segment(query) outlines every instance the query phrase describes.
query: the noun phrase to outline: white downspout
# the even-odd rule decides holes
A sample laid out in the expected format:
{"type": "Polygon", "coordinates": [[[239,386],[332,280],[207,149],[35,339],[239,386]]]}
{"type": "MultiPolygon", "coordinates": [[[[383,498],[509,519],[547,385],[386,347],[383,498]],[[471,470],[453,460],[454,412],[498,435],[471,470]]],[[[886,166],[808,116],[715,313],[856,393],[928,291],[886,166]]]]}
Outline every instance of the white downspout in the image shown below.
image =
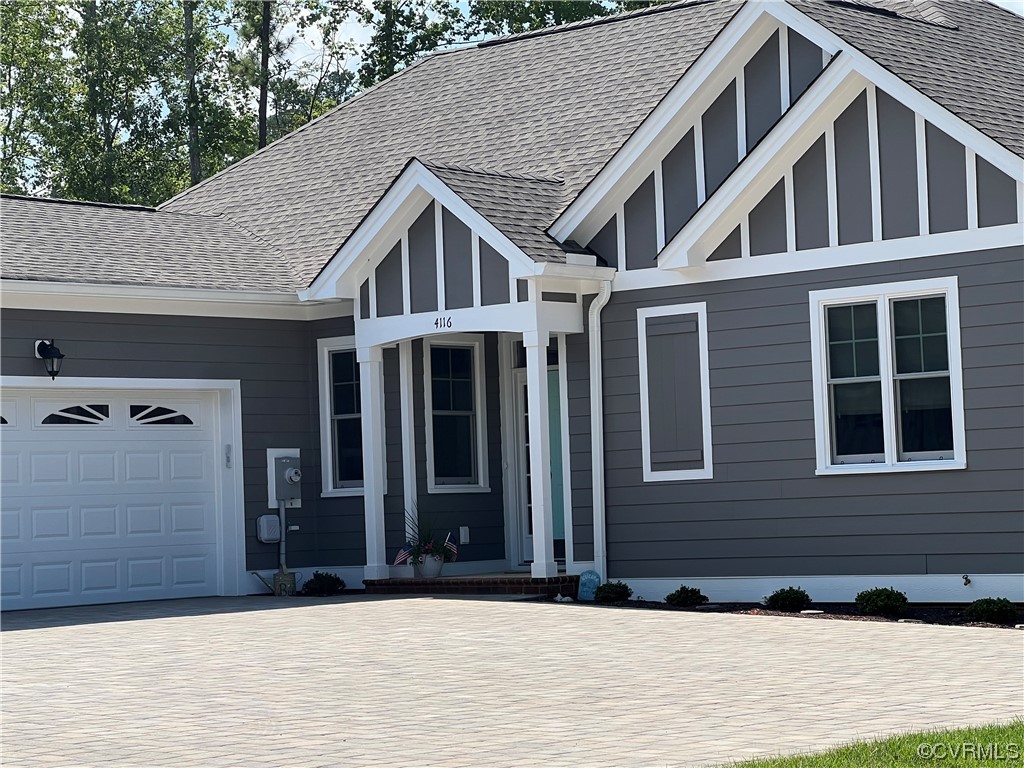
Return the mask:
{"type": "Polygon", "coordinates": [[[602,281],[588,312],[590,380],[591,449],[592,457],[593,537],[595,569],[603,581],[607,581],[605,507],[603,408],[603,392],[601,334],[601,313],[611,296],[611,281],[602,281]]]}

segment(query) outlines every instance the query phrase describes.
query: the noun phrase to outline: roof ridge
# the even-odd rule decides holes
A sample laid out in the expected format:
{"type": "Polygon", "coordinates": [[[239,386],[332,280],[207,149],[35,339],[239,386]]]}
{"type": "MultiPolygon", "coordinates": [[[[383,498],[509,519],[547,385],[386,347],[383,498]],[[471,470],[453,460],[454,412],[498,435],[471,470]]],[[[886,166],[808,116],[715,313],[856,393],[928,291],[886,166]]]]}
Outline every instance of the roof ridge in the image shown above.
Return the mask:
{"type": "Polygon", "coordinates": [[[283,265],[289,270],[291,276],[296,286],[301,284],[298,271],[293,263],[279,247],[263,238],[263,237],[243,226],[225,214],[222,213],[210,218],[221,219],[229,224],[245,235],[267,248],[278,257],[283,265]]]}
{"type": "Polygon", "coordinates": [[[106,208],[112,208],[148,212],[157,212],[157,208],[129,203],[112,203],[72,199],[58,198],[30,195],[22,195],[10,193],[0,193],[0,198],[38,202],[106,208]]]}
{"type": "Polygon", "coordinates": [[[496,46],[512,42],[585,29],[605,24],[614,23],[642,16],[650,15],[713,3],[718,0],[677,0],[673,2],[668,2],[638,9],[609,15],[565,23],[553,26],[495,37],[477,43],[476,47],[482,48],[496,46]]]}
{"type": "Polygon", "coordinates": [[[451,163],[420,160],[428,168],[436,168],[481,175],[528,181],[536,181],[554,184],[564,184],[564,178],[555,176],[545,176],[538,174],[491,170],[476,167],[459,165],[451,163]]]}

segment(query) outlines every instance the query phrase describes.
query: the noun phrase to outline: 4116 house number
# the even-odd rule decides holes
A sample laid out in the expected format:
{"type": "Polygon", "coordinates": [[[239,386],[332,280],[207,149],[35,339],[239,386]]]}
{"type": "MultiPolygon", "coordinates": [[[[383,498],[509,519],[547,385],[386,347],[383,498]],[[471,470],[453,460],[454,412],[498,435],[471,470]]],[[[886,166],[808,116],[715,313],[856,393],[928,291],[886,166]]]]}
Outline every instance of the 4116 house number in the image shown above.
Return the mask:
{"type": "Polygon", "coordinates": [[[433,324],[436,330],[437,329],[453,328],[452,318],[451,316],[442,316],[436,318],[433,324]]]}

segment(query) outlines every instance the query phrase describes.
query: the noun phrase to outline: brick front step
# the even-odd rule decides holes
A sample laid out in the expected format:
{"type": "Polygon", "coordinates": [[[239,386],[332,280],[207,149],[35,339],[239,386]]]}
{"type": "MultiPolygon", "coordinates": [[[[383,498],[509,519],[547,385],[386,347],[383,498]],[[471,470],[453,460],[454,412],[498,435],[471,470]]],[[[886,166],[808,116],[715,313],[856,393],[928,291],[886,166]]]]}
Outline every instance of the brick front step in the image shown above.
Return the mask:
{"type": "Polygon", "coordinates": [[[532,595],[552,597],[559,595],[577,595],[579,575],[562,575],[548,578],[516,577],[446,577],[435,579],[399,578],[364,580],[366,594],[453,594],[476,595],[496,594],[515,595],[532,595]]]}

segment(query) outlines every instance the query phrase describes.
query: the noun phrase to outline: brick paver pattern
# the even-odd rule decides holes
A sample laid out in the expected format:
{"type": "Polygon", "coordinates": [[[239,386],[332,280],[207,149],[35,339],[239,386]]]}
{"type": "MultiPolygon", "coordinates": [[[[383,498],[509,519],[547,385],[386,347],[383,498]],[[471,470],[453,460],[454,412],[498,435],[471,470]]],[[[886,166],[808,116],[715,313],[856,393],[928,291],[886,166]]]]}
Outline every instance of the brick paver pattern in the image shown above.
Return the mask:
{"type": "Polygon", "coordinates": [[[610,609],[562,604],[417,598],[320,601],[265,598],[220,599],[4,614],[2,688],[3,766],[172,766],[176,768],[360,766],[587,766],[671,766],[720,764],[759,755],[819,749],[844,741],[903,730],[985,723],[1019,717],[1024,707],[1024,633],[1010,630],[610,609]]]}

